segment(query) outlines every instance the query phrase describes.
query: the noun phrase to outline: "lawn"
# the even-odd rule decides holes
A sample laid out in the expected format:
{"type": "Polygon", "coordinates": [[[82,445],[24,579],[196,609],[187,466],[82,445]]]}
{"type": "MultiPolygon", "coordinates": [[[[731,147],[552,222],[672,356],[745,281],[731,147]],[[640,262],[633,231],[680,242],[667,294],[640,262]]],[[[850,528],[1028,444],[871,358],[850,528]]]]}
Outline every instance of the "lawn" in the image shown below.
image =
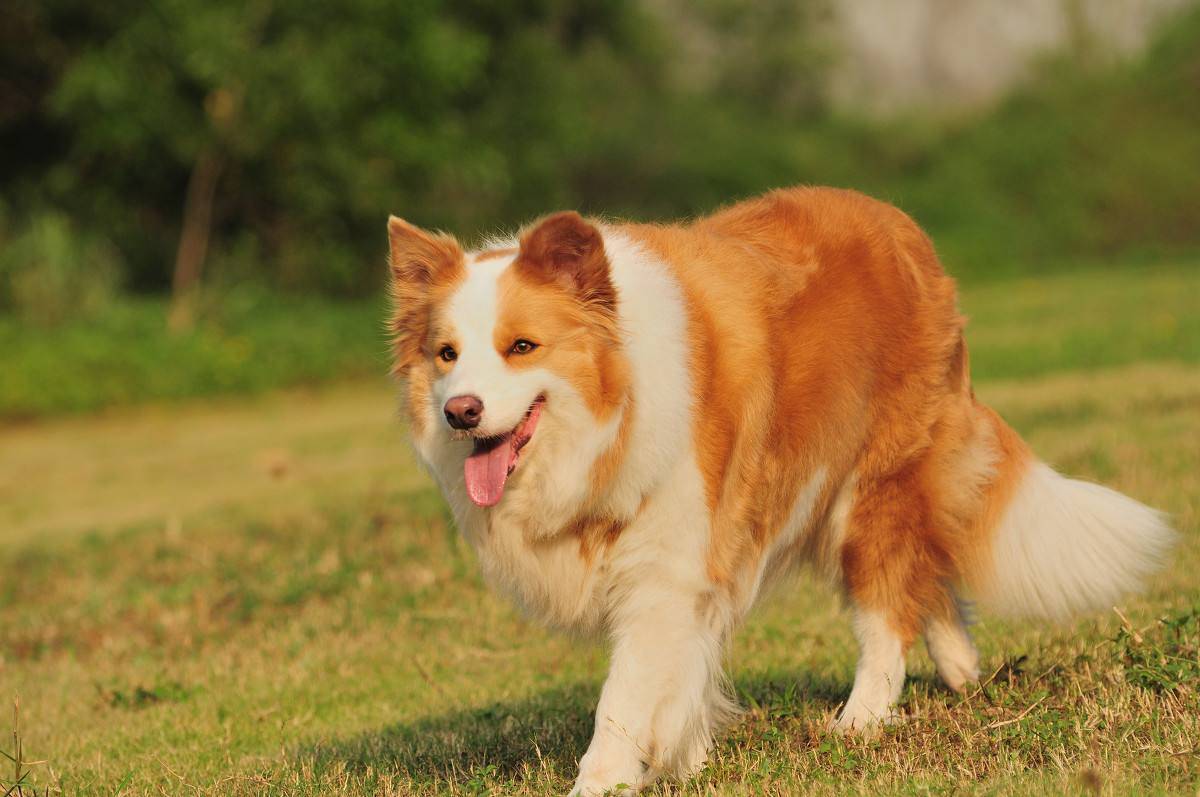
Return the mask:
{"type": "MultiPolygon", "coordinates": [[[[20,697],[20,733],[29,765],[25,794],[504,794],[564,794],[586,743],[606,659],[601,645],[545,633],[481,586],[471,553],[455,535],[436,491],[415,468],[394,415],[390,387],[381,377],[325,386],[121,409],[0,427],[0,698],[20,697]]],[[[707,768],[691,783],[662,785],[661,794],[818,794],[1195,794],[1200,783],[1200,267],[1188,262],[1151,267],[1095,269],[979,286],[964,293],[977,393],[1000,410],[1045,459],[1071,474],[1104,481],[1171,513],[1184,538],[1170,567],[1144,596],[1065,626],[1007,623],[985,616],[975,628],[986,680],[965,698],[943,691],[922,648],[913,651],[903,702],[906,721],[871,742],[829,737],[821,728],[850,690],[855,655],[846,615],[829,589],[803,576],[775,593],[736,636],[728,665],[746,715],[720,741],[707,768]]],[[[378,329],[368,317],[357,350],[371,351],[378,329]]],[[[13,779],[13,765],[0,759],[0,795],[13,779]]],[[[2,734],[0,749],[13,753],[12,736],[2,734]]]]}
{"type": "Polygon", "coordinates": [[[86,412],[133,403],[186,400],[204,396],[259,393],[274,389],[365,378],[386,370],[387,348],[381,329],[384,301],[340,301],[243,289],[224,291],[202,301],[199,320],[192,329],[166,333],[169,302],[161,297],[118,297],[97,310],[51,326],[40,326],[0,310],[0,349],[4,354],[4,375],[0,382],[0,423],[71,413],[86,412]]]}

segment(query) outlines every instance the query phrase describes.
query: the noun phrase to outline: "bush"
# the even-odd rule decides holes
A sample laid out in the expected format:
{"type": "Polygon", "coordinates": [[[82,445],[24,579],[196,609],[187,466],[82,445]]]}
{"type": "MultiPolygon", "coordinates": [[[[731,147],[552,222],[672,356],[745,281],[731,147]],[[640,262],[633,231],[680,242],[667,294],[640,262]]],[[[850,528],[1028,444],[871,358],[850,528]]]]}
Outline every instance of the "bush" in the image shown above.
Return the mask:
{"type": "Polygon", "coordinates": [[[82,233],[61,213],[50,211],[36,214],[9,233],[0,226],[0,309],[10,311],[23,320],[43,325],[57,324],[67,319],[85,318],[103,309],[112,298],[118,285],[120,262],[112,246],[93,235],[82,233]]]}

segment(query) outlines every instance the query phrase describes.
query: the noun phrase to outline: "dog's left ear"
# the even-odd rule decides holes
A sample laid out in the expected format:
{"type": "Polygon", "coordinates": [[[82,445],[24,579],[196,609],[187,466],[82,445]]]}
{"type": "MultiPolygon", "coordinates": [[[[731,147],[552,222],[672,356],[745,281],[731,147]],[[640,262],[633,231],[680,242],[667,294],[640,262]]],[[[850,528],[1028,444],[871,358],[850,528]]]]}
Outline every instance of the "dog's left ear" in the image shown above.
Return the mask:
{"type": "Polygon", "coordinates": [[[600,231],[576,212],[566,211],[557,213],[543,219],[522,235],[517,266],[542,279],[556,283],[568,289],[590,308],[599,311],[610,317],[616,317],[616,293],[609,276],[609,265],[600,231]]]}
{"type": "Polygon", "coordinates": [[[393,307],[390,329],[393,335],[394,371],[403,375],[420,356],[429,321],[430,292],[436,284],[453,281],[455,273],[463,268],[464,254],[456,239],[449,235],[428,232],[394,216],[388,218],[389,258],[393,307]]]}

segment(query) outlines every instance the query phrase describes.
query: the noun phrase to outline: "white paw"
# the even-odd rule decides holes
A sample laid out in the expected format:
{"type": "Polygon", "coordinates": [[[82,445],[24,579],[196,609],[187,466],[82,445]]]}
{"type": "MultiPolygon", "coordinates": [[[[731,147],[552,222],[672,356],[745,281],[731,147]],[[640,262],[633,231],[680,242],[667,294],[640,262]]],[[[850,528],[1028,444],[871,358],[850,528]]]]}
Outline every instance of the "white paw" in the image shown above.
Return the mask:
{"type": "Polygon", "coordinates": [[[699,773],[707,763],[708,759],[708,749],[707,745],[701,744],[697,744],[694,750],[684,756],[679,760],[676,775],[682,779],[687,779],[692,777],[699,773]]]}
{"type": "Polygon", "coordinates": [[[579,779],[567,797],[623,797],[636,794],[636,789],[628,784],[618,783],[606,785],[606,781],[590,779],[586,781],[579,779]]]}
{"type": "Polygon", "coordinates": [[[956,692],[963,692],[967,683],[979,680],[978,654],[969,640],[963,634],[952,636],[927,636],[927,645],[940,677],[948,688],[956,692]]]}
{"type": "Polygon", "coordinates": [[[939,675],[948,688],[956,692],[961,693],[965,691],[966,685],[979,680],[980,674],[976,657],[950,659],[946,658],[941,659],[936,662],[939,675]]]}
{"type": "Polygon", "coordinates": [[[835,733],[846,735],[872,736],[877,733],[883,725],[891,724],[899,720],[900,716],[894,707],[886,706],[871,707],[860,701],[850,701],[829,725],[829,730],[835,733]]]}
{"type": "Polygon", "coordinates": [[[589,750],[581,759],[579,775],[570,795],[584,797],[596,797],[612,795],[633,795],[646,783],[649,774],[648,769],[641,761],[628,755],[625,751],[615,751],[610,749],[601,753],[589,750]]]}
{"type": "Polygon", "coordinates": [[[925,634],[927,649],[943,682],[953,691],[962,692],[969,682],[975,681],[979,679],[978,654],[962,621],[937,620],[929,623],[925,634]]]}

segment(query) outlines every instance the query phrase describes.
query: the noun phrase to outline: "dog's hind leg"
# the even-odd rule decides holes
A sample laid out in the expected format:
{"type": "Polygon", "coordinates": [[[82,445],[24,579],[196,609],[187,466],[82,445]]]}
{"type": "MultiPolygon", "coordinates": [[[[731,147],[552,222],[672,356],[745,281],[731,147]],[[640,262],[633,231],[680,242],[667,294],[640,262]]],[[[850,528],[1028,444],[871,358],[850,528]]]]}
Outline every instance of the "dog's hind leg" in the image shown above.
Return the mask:
{"type": "Polygon", "coordinates": [[[856,607],[854,614],[854,631],[859,647],[859,656],[854,683],[850,696],[832,726],[835,730],[843,732],[862,732],[895,719],[894,707],[901,693],[905,678],[905,654],[907,646],[902,638],[893,628],[885,614],[856,607]]]}
{"type": "Polygon", "coordinates": [[[966,607],[956,601],[953,605],[929,618],[925,624],[924,635],[927,649],[944,683],[954,692],[963,692],[967,683],[979,679],[979,658],[967,627],[966,607]]]}
{"type": "MultiPolygon", "coordinates": [[[[842,577],[854,612],[854,631],[861,651],[851,695],[833,725],[836,730],[862,732],[893,719],[905,676],[905,655],[930,620],[956,609],[948,586],[954,571],[951,544],[937,524],[930,493],[924,481],[924,463],[918,460],[885,477],[859,484],[841,550],[842,577]]],[[[935,647],[956,639],[953,629],[938,623],[932,626],[935,647]]],[[[947,644],[938,649],[949,651],[956,646],[947,644]]]]}

